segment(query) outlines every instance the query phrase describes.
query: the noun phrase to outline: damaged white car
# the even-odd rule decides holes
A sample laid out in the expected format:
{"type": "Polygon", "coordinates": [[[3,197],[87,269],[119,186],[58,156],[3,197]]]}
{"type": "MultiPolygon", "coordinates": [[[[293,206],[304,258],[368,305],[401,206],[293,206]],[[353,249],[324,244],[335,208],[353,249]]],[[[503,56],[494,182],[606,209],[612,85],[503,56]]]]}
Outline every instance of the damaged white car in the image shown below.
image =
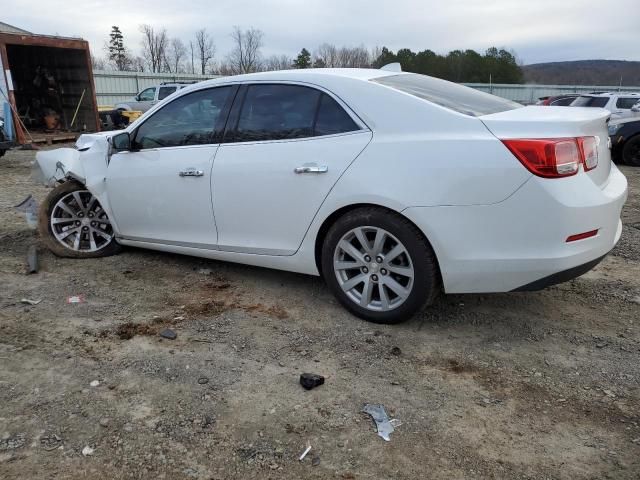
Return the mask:
{"type": "Polygon", "coordinates": [[[60,149],[37,154],[43,180],[60,182],[42,206],[39,222],[42,239],[57,256],[92,257],[114,254],[127,245],[323,276],[340,302],[354,314],[374,322],[395,323],[408,318],[442,291],[452,293],[533,290],[578,276],[594,266],[614,247],[621,234],[620,212],[627,195],[627,181],[610,160],[605,109],[523,106],[452,83],[416,74],[366,69],[311,69],[255,74],[211,80],[185,88],[158,105],[122,132],[82,135],[75,149],[60,149]]]}

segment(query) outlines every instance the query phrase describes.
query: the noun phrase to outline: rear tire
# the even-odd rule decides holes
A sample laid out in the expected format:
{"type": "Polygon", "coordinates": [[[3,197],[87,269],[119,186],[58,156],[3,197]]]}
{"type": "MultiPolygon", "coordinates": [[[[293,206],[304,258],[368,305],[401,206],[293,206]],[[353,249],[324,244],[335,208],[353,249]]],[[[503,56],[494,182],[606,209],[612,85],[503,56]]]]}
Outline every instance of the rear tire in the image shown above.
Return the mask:
{"type": "Polygon", "coordinates": [[[624,145],[622,151],[622,158],[624,163],[631,166],[640,166],[640,135],[637,135],[626,141],[624,145]]]}
{"type": "Polygon", "coordinates": [[[95,197],[80,183],[73,181],[68,181],[53,189],[46,198],[40,208],[38,222],[38,230],[43,243],[57,256],[71,258],[92,258],[108,256],[118,253],[122,247],[115,241],[115,235],[108,217],[95,197]]]}
{"type": "Polygon", "coordinates": [[[395,324],[409,319],[426,304],[431,304],[440,290],[440,275],[435,254],[420,230],[405,218],[395,212],[375,207],[362,207],[347,213],[336,221],[329,230],[322,246],[322,273],[331,291],[345,308],[355,315],[371,322],[385,324],[395,324]]]}

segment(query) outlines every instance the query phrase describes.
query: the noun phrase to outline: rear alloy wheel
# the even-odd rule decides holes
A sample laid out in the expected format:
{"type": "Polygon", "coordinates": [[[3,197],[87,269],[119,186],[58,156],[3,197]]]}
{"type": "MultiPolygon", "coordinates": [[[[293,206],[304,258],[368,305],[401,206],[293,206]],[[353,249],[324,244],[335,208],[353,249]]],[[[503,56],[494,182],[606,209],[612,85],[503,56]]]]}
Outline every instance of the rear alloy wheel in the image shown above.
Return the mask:
{"type": "Polygon", "coordinates": [[[420,232],[409,222],[401,216],[382,209],[364,208],[350,212],[336,222],[327,235],[323,250],[322,266],[325,279],[335,295],[346,308],[359,317],[378,323],[396,323],[408,319],[428,301],[432,301],[438,290],[438,270],[433,252],[420,232]]]}
{"type": "Polygon", "coordinates": [[[637,136],[633,137],[626,142],[623,148],[622,153],[623,162],[628,165],[635,166],[640,166],[640,135],[635,135],[637,136]]]}
{"type": "Polygon", "coordinates": [[[75,182],[66,182],[53,190],[42,205],[39,217],[39,231],[44,242],[53,253],[59,256],[77,258],[88,258],[112,255],[119,251],[120,247],[115,240],[114,230],[108,217],[96,197],[83,186],[75,182]]]}

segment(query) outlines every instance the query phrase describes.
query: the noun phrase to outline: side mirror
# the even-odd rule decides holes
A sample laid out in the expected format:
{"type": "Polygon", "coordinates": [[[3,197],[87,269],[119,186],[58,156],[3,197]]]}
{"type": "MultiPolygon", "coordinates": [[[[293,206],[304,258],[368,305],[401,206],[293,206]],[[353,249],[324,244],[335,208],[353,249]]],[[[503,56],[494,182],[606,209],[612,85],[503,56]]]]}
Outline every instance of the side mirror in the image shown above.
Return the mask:
{"type": "Polygon", "coordinates": [[[125,151],[131,151],[131,141],[130,136],[128,132],[122,132],[110,138],[112,150],[115,153],[125,151]]]}
{"type": "Polygon", "coordinates": [[[141,96],[137,95],[133,98],[137,101],[140,101],[140,97],[141,96]]]}

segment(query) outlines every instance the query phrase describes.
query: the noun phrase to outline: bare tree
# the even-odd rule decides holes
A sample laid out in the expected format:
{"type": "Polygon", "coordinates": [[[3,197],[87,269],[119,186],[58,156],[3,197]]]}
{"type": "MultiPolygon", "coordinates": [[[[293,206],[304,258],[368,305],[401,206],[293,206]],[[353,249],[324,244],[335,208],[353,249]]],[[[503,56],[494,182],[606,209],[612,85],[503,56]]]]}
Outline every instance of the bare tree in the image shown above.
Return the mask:
{"type": "Polygon", "coordinates": [[[261,58],[261,52],[260,50],[263,45],[263,38],[264,34],[260,29],[251,28],[244,31],[236,25],[231,35],[234,45],[227,59],[230,68],[233,73],[237,74],[254,72],[260,70],[261,58]]]}
{"type": "Polygon", "coordinates": [[[285,55],[273,55],[265,59],[262,63],[262,70],[267,71],[284,70],[292,68],[292,59],[285,55]]]}
{"type": "Polygon", "coordinates": [[[200,63],[201,74],[205,75],[209,61],[215,56],[215,46],[212,38],[208,34],[205,28],[197,31],[195,35],[196,39],[197,56],[200,63]]]}
{"type": "Polygon", "coordinates": [[[140,30],[143,35],[142,46],[142,54],[152,72],[161,72],[166,64],[166,51],[168,43],[168,39],[166,29],[164,28],[156,32],[154,28],[147,24],[140,25],[140,30]]]}
{"type": "Polygon", "coordinates": [[[169,73],[179,73],[182,69],[182,62],[188,52],[183,42],[178,38],[172,38],[169,43],[166,53],[166,66],[169,73]]]}
{"type": "Polygon", "coordinates": [[[332,44],[324,43],[317,47],[314,53],[313,61],[313,65],[317,67],[338,68],[362,68],[369,67],[372,62],[372,54],[363,45],[358,47],[348,47],[344,46],[339,48],[332,44]]]}
{"type": "Polygon", "coordinates": [[[146,69],[146,62],[144,58],[140,56],[136,56],[136,57],[132,59],[132,70],[138,72],[144,72],[146,69]]]}
{"type": "Polygon", "coordinates": [[[317,47],[314,53],[314,65],[322,66],[328,68],[334,68],[339,66],[339,59],[338,50],[336,46],[328,43],[324,43],[317,47]]]}
{"type": "Polygon", "coordinates": [[[90,57],[93,71],[94,70],[105,70],[106,68],[106,63],[104,59],[105,58],[95,56],[93,53],[90,53],[90,57]]]}

